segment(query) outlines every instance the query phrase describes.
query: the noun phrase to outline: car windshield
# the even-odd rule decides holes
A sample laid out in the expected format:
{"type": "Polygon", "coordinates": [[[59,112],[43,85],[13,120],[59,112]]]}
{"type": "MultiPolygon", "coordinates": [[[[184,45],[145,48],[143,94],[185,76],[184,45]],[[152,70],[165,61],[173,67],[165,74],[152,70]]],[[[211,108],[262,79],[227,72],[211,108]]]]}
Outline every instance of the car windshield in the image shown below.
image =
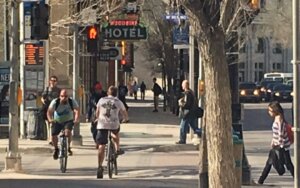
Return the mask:
{"type": "Polygon", "coordinates": [[[277,84],[281,82],[275,81],[262,81],[260,85],[264,87],[268,86],[270,84],[277,84]]]}
{"type": "Polygon", "coordinates": [[[253,83],[241,83],[239,86],[240,89],[255,89],[256,87],[257,86],[253,83]]]}
{"type": "Polygon", "coordinates": [[[289,85],[281,84],[283,85],[276,85],[274,88],[274,90],[278,91],[279,90],[292,90],[292,87],[289,85]]]}

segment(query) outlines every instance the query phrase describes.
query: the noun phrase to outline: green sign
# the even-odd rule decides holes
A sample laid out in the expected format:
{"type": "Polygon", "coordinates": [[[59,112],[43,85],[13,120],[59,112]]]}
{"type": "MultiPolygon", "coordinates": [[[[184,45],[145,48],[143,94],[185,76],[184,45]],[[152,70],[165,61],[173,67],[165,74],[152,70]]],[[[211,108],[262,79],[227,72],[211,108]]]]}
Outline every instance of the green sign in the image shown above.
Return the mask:
{"type": "Polygon", "coordinates": [[[104,39],[111,40],[143,40],[147,39],[147,31],[146,27],[143,27],[139,25],[133,26],[113,26],[109,25],[105,27],[102,27],[101,32],[101,34],[104,39]]]}

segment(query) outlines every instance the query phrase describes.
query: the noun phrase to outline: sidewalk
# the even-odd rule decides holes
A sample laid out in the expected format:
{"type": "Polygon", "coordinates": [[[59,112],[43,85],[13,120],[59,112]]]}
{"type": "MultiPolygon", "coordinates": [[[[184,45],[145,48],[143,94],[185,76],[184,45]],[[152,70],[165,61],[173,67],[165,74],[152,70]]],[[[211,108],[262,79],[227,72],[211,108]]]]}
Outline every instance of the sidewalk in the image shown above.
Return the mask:
{"type": "MultiPolygon", "coordinates": [[[[175,164],[179,164],[186,163],[190,165],[196,165],[198,161],[198,153],[197,148],[189,139],[187,145],[177,145],[174,143],[178,140],[179,130],[179,119],[173,114],[168,111],[164,112],[160,106],[158,113],[152,113],[153,107],[151,100],[152,99],[151,95],[146,95],[146,101],[134,101],[130,96],[128,101],[130,122],[121,125],[121,145],[130,156],[130,152],[142,154],[137,158],[132,158],[137,160],[141,163],[148,159],[141,157],[143,155],[149,155],[153,154],[157,155],[147,162],[155,166],[163,166],[165,165],[169,167],[176,166],[175,164]],[[179,154],[180,158],[169,154],[173,153],[179,154]],[[190,155],[180,155],[181,152],[186,152],[190,155]]],[[[251,168],[252,179],[257,180],[264,166],[268,151],[268,145],[271,138],[270,132],[266,131],[253,131],[249,132],[244,132],[244,140],[246,152],[251,168]]],[[[51,155],[52,150],[47,141],[35,140],[19,139],[19,152],[24,154],[29,153],[48,153],[51,155]]],[[[293,188],[293,180],[288,172],[282,176],[278,176],[274,170],[272,169],[265,186],[259,186],[260,187],[276,187],[293,188]]],[[[80,123],[80,133],[83,139],[83,146],[73,146],[75,152],[85,149],[95,153],[94,144],[90,132],[90,127],[88,123],[80,123]]],[[[0,153],[4,153],[8,145],[8,139],[0,139],[0,153]]],[[[132,168],[131,163],[120,157],[120,164],[127,164],[126,168],[132,168]]],[[[184,175],[188,178],[195,179],[197,178],[197,170],[193,170],[193,174],[184,175]]],[[[176,177],[176,174],[168,174],[173,177],[176,177]]],[[[250,188],[258,186],[242,186],[250,188]]],[[[144,177],[140,175],[139,177],[144,177]]]]}

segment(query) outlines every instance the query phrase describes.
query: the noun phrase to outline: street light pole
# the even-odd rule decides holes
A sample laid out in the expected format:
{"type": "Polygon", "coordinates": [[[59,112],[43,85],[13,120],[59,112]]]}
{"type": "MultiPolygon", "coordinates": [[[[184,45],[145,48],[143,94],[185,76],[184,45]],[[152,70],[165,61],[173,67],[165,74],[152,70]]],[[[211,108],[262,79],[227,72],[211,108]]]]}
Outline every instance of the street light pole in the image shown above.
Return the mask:
{"type": "Polygon", "coordinates": [[[17,90],[19,82],[19,69],[20,67],[18,59],[19,55],[19,33],[18,35],[19,27],[19,6],[20,2],[16,0],[12,0],[11,3],[11,17],[10,34],[11,32],[10,39],[10,60],[11,64],[10,75],[10,82],[9,86],[10,90],[9,95],[10,95],[9,110],[9,143],[5,163],[5,170],[20,171],[22,170],[21,163],[21,157],[18,151],[18,146],[19,124],[18,106],[17,101],[17,90]]]}
{"type": "Polygon", "coordinates": [[[300,29],[299,8],[300,8],[299,4],[299,0],[293,0],[293,76],[294,74],[293,79],[294,90],[293,88],[294,96],[293,104],[294,110],[293,108],[295,133],[294,132],[295,138],[295,144],[294,148],[295,148],[294,154],[295,166],[295,171],[294,186],[295,188],[299,188],[300,186],[299,178],[300,172],[299,173],[300,168],[300,164],[299,162],[300,152],[299,148],[300,140],[300,110],[299,106],[300,94],[299,90],[300,78],[300,40],[299,42],[300,36],[300,29]]]}
{"type": "MultiPolygon", "coordinates": [[[[79,88],[79,54],[78,37],[79,33],[78,32],[78,25],[76,24],[74,24],[72,30],[73,28],[73,99],[75,99],[78,103],[80,102],[79,97],[79,92],[78,94],[79,88]]],[[[80,123],[76,124],[74,127],[73,133],[74,132],[72,143],[74,145],[81,146],[82,144],[82,137],[80,134],[80,123]]]]}

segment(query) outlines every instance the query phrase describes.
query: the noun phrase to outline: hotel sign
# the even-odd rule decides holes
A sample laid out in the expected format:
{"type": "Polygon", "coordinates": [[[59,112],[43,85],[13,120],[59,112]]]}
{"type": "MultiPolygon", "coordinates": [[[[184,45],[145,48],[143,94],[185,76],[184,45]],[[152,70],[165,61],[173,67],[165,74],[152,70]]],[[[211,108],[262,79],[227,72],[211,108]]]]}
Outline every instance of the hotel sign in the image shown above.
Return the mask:
{"type": "Polygon", "coordinates": [[[101,33],[104,39],[111,40],[142,40],[147,39],[147,31],[146,27],[143,27],[139,25],[132,26],[128,25],[109,25],[105,27],[102,27],[101,33]]]}

